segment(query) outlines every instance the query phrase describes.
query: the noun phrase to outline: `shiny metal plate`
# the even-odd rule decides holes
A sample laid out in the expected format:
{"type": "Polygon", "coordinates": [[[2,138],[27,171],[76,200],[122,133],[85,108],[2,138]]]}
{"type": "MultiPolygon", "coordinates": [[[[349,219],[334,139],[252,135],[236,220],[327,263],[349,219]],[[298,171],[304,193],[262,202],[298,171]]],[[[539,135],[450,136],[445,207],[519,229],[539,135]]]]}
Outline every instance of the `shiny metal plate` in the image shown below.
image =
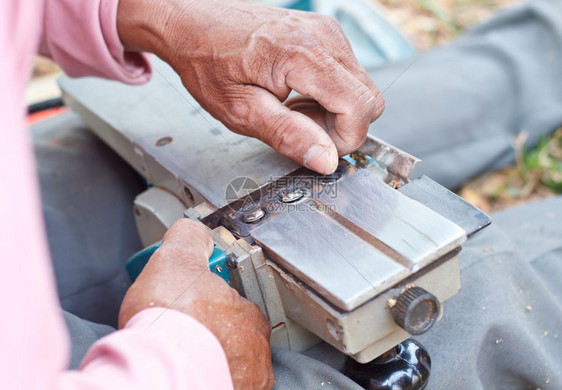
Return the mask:
{"type": "Polygon", "coordinates": [[[330,191],[321,192],[314,201],[286,211],[252,230],[251,235],[267,254],[324,298],[341,310],[350,311],[461,245],[466,239],[466,234],[460,227],[423,205],[409,198],[385,184],[374,172],[364,169],[344,178],[332,185],[337,187],[330,191]]]}
{"type": "Polygon", "coordinates": [[[491,224],[491,218],[479,209],[426,176],[420,178],[406,184],[399,188],[399,191],[409,197],[425,205],[456,224],[463,229],[469,237],[491,224]]]}

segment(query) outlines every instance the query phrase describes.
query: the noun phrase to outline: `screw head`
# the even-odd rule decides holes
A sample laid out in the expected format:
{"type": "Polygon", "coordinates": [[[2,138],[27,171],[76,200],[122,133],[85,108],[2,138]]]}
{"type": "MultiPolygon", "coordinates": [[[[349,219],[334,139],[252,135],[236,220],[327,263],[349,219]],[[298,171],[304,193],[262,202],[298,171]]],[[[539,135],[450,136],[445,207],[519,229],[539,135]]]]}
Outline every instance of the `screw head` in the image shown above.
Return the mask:
{"type": "Polygon", "coordinates": [[[297,201],[303,198],[304,194],[303,190],[299,188],[293,190],[284,191],[280,194],[280,198],[283,203],[292,203],[297,201]]]}
{"type": "Polygon", "coordinates": [[[318,179],[321,184],[326,185],[330,185],[336,182],[344,176],[346,169],[343,165],[340,164],[334,173],[333,173],[329,175],[320,175],[318,179]]]}
{"type": "Polygon", "coordinates": [[[255,223],[262,219],[265,215],[265,213],[263,209],[259,208],[256,209],[245,213],[244,216],[244,222],[247,223],[255,223]]]}
{"type": "Polygon", "coordinates": [[[233,253],[229,253],[227,256],[227,263],[228,267],[232,269],[236,269],[238,266],[238,257],[237,255],[233,253]]]}

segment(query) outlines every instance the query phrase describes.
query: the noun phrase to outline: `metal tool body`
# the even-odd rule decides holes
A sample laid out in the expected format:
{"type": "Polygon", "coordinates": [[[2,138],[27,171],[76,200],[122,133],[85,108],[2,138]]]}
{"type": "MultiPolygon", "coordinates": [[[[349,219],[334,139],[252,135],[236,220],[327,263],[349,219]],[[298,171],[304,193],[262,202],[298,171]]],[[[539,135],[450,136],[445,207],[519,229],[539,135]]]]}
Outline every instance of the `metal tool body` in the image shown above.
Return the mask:
{"type": "Polygon", "coordinates": [[[409,337],[411,333],[426,331],[441,314],[441,303],[455,295],[460,287],[458,257],[460,247],[470,234],[488,224],[489,218],[426,177],[409,182],[408,177],[417,159],[374,138],[369,138],[359,153],[341,160],[335,175],[321,176],[298,166],[258,141],[233,134],[203,111],[181,86],[179,79],[168,66],[157,60],[154,79],[146,86],[132,87],[98,79],[62,80],[61,84],[67,101],[96,133],[142,175],[153,186],[135,200],[135,212],[141,236],[146,246],[158,241],[172,221],[184,216],[200,220],[209,227],[217,247],[226,253],[232,285],[244,296],[257,304],[268,318],[273,328],[271,342],[273,346],[299,351],[307,349],[322,339],[360,362],[370,361],[409,337]],[[242,184],[225,196],[232,183],[242,184]]]}

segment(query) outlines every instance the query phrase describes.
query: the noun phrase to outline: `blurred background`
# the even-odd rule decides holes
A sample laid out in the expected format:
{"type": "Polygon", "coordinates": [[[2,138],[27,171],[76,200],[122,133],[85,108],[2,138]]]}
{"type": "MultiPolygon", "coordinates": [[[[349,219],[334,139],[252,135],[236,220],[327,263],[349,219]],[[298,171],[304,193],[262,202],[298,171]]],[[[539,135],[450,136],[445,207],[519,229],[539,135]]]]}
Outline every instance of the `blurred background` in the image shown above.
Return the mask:
{"type": "MultiPolygon", "coordinates": [[[[526,144],[526,134],[522,133],[512,140],[517,159],[514,165],[497,172],[485,174],[466,183],[457,193],[486,212],[496,211],[518,204],[562,193],[562,128],[551,136],[540,141],[538,145],[529,148],[526,144]]],[[[471,27],[488,19],[495,13],[504,8],[512,6],[518,0],[366,0],[399,29],[418,51],[427,50],[439,45],[445,45],[471,27]]],[[[60,95],[55,81],[61,70],[45,57],[36,57],[32,81],[28,90],[26,103],[30,104],[60,95]]]]}

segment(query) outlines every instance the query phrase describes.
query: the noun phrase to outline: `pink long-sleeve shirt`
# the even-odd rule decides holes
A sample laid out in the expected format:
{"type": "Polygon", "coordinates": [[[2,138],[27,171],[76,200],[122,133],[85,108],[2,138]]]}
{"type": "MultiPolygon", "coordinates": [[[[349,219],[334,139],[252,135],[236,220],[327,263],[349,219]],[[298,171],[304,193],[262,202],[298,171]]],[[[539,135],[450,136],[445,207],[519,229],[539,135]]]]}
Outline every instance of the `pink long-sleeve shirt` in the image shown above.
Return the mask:
{"type": "Polygon", "coordinates": [[[140,312],[129,321],[126,328],[99,340],[91,347],[78,371],[67,371],[70,352],[69,338],[58,303],[53,272],[48,254],[41,213],[38,183],[30,135],[24,127],[24,90],[30,74],[33,55],[38,50],[53,57],[67,73],[74,76],[93,75],[115,79],[130,83],[142,83],[150,78],[150,66],[146,57],[125,52],[117,34],[116,17],[118,0],[1,0],[0,5],[0,101],[0,164],[2,183],[0,195],[0,300],[1,304],[0,339],[0,388],[13,390],[28,389],[232,389],[232,384],[225,355],[218,341],[205,327],[189,316],[169,309],[156,320],[164,309],[154,308],[140,312]]]}

